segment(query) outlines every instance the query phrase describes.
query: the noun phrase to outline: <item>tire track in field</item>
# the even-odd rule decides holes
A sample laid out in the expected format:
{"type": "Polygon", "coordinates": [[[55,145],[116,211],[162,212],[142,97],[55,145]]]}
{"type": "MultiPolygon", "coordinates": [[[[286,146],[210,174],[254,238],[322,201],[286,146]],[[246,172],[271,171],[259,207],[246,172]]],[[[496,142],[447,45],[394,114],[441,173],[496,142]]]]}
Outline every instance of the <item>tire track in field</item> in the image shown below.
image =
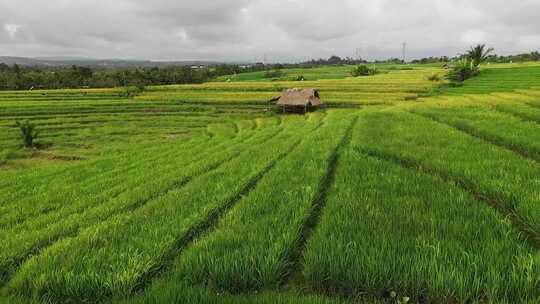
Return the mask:
{"type": "MultiPolygon", "coordinates": [[[[285,151],[272,161],[258,173],[248,181],[246,185],[235,194],[227,199],[225,203],[210,211],[208,217],[189,229],[187,233],[182,237],[176,240],[176,244],[174,245],[172,250],[164,255],[161,263],[142,276],[134,285],[133,292],[138,292],[142,291],[156,278],[170,270],[175,260],[181,253],[185,249],[198,239],[210,233],[215,230],[220,219],[227,214],[227,212],[235,206],[238,201],[255,189],[259,181],[278,163],[289,155],[295,148],[299,146],[302,140],[299,140],[294,143],[285,151]]],[[[315,128],[317,129],[323,124],[321,123],[315,128]]]]}
{"type": "Polygon", "coordinates": [[[338,163],[342,152],[350,143],[352,139],[352,132],[359,118],[357,115],[352,121],[341,140],[331,153],[328,166],[324,176],[320,182],[319,190],[313,200],[307,217],[301,228],[297,242],[293,247],[290,253],[286,253],[286,256],[282,260],[290,262],[290,266],[284,276],[281,283],[282,286],[289,284],[300,276],[303,262],[302,254],[306,246],[307,242],[313,233],[320,221],[326,202],[329,191],[334,182],[338,163]]]}
{"type": "Polygon", "coordinates": [[[540,163],[540,152],[535,149],[532,151],[515,144],[510,143],[501,137],[494,135],[487,134],[474,128],[444,121],[434,115],[423,114],[415,112],[409,112],[409,113],[432,120],[434,122],[451,128],[456,130],[460,132],[481,140],[487,143],[509,151],[522,157],[526,159],[531,160],[537,163],[540,163]]]}
{"type": "Polygon", "coordinates": [[[455,185],[471,195],[478,201],[486,204],[497,211],[501,215],[505,218],[509,219],[513,226],[533,248],[540,250],[540,233],[524,219],[518,215],[512,205],[499,198],[488,193],[466,178],[427,165],[419,161],[389,153],[361,147],[355,147],[356,152],[385,161],[393,163],[406,169],[413,170],[442,179],[443,181],[451,183],[455,185]]]}
{"type": "MultiPolygon", "coordinates": [[[[184,186],[195,178],[202,175],[213,171],[217,169],[222,165],[241,155],[242,151],[234,153],[227,158],[203,168],[194,174],[179,180],[170,186],[144,199],[139,200],[104,216],[94,223],[86,226],[81,226],[76,229],[47,239],[45,242],[39,243],[30,250],[24,255],[12,260],[11,267],[6,267],[0,268],[0,288],[11,279],[11,277],[27,259],[37,254],[58,242],[64,239],[77,236],[82,229],[86,229],[103,222],[115,216],[135,211],[143,207],[149,202],[158,198],[176,189],[184,186]]],[[[280,128],[271,134],[262,141],[261,145],[278,136],[284,129],[280,128]]]]}

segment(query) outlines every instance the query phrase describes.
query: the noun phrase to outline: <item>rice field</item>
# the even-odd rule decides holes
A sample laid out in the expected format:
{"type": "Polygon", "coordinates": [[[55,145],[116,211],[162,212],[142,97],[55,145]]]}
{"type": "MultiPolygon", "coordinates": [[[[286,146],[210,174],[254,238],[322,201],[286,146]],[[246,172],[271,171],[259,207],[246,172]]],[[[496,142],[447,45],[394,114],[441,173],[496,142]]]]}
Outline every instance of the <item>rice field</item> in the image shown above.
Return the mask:
{"type": "MultiPolygon", "coordinates": [[[[442,81],[429,81],[429,76],[436,74],[443,78],[445,71],[439,68],[431,67],[383,70],[378,74],[372,77],[349,77],[352,67],[314,69],[314,73],[325,76],[320,79],[314,77],[305,81],[292,81],[287,77],[266,81],[257,80],[212,82],[200,85],[179,85],[155,87],[136,99],[150,101],[164,100],[191,103],[209,103],[241,105],[246,103],[264,105],[273,97],[279,95],[284,88],[296,87],[301,88],[318,88],[323,94],[324,100],[328,106],[390,105],[405,101],[415,100],[424,95],[429,94],[439,86],[442,81]],[[333,78],[326,78],[330,72],[333,78]]],[[[238,74],[242,77],[247,77],[258,73],[238,74]]]]}
{"type": "Polygon", "coordinates": [[[122,98],[120,89],[0,92],[0,303],[515,303],[540,303],[540,64],[485,65],[481,75],[456,88],[427,79],[435,72],[443,77],[446,72],[436,67],[416,65],[405,69],[382,67],[385,72],[372,77],[348,78],[349,66],[288,71],[278,81],[263,80],[258,73],[226,77],[207,84],[152,87],[134,98],[122,98]],[[306,115],[279,115],[267,101],[286,87],[317,87],[327,106],[306,115]],[[15,121],[30,120],[39,129],[38,149],[22,149],[15,121]],[[289,79],[300,73],[308,79],[300,83],[289,79]]]}

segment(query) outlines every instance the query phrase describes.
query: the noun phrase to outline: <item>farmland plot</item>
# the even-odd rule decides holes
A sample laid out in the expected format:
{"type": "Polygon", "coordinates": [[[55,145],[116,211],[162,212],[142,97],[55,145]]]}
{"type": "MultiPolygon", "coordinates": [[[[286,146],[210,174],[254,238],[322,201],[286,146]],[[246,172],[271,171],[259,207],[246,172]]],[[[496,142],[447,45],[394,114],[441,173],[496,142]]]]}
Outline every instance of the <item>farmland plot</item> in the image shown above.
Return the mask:
{"type": "Polygon", "coordinates": [[[395,292],[430,302],[443,302],[454,298],[457,302],[478,301],[484,298],[495,299],[533,299],[537,297],[538,279],[540,275],[540,258],[535,249],[527,244],[512,227],[510,221],[501,217],[491,208],[451,182],[446,182],[437,176],[410,168],[380,153],[372,153],[362,146],[366,137],[372,136],[363,129],[357,129],[353,134],[353,142],[340,161],[336,176],[336,181],[329,195],[326,211],[315,235],[310,241],[304,254],[305,267],[303,274],[308,285],[318,290],[334,292],[341,291],[365,291],[377,294],[395,292]]]}
{"type": "Polygon", "coordinates": [[[427,80],[429,75],[445,72],[435,67],[412,66],[405,68],[380,67],[383,73],[367,78],[348,78],[349,67],[333,67],[310,70],[289,70],[282,78],[267,82],[258,73],[205,84],[151,87],[133,99],[121,98],[119,89],[0,92],[0,302],[15,303],[113,302],[118,303],[397,303],[535,303],[540,301],[540,124],[539,65],[492,65],[463,86],[438,88],[441,83],[427,80]],[[277,115],[266,101],[285,87],[318,87],[329,107],[306,115],[277,115]],[[39,128],[38,149],[22,149],[15,122],[28,119],[39,128]],[[291,81],[299,73],[306,73],[306,82],[291,81]]]}

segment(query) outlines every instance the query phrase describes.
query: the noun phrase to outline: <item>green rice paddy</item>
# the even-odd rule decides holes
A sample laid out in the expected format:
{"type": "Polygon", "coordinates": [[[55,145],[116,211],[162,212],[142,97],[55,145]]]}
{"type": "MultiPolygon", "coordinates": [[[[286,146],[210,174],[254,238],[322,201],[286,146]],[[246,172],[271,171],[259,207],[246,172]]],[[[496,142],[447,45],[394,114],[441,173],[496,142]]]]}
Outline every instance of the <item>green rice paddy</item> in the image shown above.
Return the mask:
{"type": "Polygon", "coordinates": [[[540,64],[484,65],[481,75],[456,88],[427,78],[436,73],[443,79],[446,71],[435,66],[381,66],[377,76],[352,78],[349,66],[284,70],[281,78],[269,80],[261,73],[231,75],[206,84],[151,87],[133,99],[121,97],[121,89],[26,91],[0,91],[0,302],[12,303],[470,303],[540,303],[540,64]],[[267,101],[289,87],[318,87],[326,107],[306,115],[279,115],[267,101]],[[37,149],[22,149],[16,121],[34,122],[40,132],[37,149]],[[305,81],[293,80],[304,75],[305,81]]]}

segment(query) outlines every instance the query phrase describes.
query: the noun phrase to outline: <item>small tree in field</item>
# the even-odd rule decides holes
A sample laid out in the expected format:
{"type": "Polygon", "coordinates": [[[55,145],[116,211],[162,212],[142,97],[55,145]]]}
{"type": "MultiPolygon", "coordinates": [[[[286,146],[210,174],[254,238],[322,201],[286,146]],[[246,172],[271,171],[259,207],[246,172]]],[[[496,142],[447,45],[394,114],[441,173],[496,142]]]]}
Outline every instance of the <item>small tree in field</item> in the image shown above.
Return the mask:
{"type": "Polygon", "coordinates": [[[488,57],[494,50],[493,48],[486,48],[486,44],[480,44],[478,45],[470,48],[466,55],[471,60],[473,67],[477,67],[482,63],[486,61],[488,57]]]}
{"type": "Polygon", "coordinates": [[[16,124],[19,128],[21,133],[21,138],[23,142],[23,145],[27,148],[33,148],[34,146],[34,142],[37,137],[39,133],[36,129],[35,125],[26,120],[27,121],[21,122],[17,121],[16,124]]]}
{"type": "Polygon", "coordinates": [[[144,92],[145,88],[146,87],[142,84],[135,84],[137,85],[133,85],[125,87],[124,87],[120,94],[122,96],[126,98],[132,98],[144,92]]]}
{"type": "Polygon", "coordinates": [[[448,75],[448,79],[450,80],[455,84],[459,84],[468,79],[476,76],[480,74],[479,65],[487,60],[490,55],[494,50],[493,48],[486,48],[486,44],[480,44],[473,47],[465,54],[461,60],[457,62],[455,66],[452,70],[448,75]]]}
{"type": "Polygon", "coordinates": [[[374,68],[370,68],[366,65],[360,65],[353,69],[354,70],[350,74],[354,77],[365,76],[372,76],[378,74],[378,70],[374,68]]]}
{"type": "Polygon", "coordinates": [[[455,66],[448,75],[448,79],[455,83],[460,83],[479,74],[479,70],[478,67],[475,67],[472,61],[468,58],[464,58],[457,62],[455,66]]]}

